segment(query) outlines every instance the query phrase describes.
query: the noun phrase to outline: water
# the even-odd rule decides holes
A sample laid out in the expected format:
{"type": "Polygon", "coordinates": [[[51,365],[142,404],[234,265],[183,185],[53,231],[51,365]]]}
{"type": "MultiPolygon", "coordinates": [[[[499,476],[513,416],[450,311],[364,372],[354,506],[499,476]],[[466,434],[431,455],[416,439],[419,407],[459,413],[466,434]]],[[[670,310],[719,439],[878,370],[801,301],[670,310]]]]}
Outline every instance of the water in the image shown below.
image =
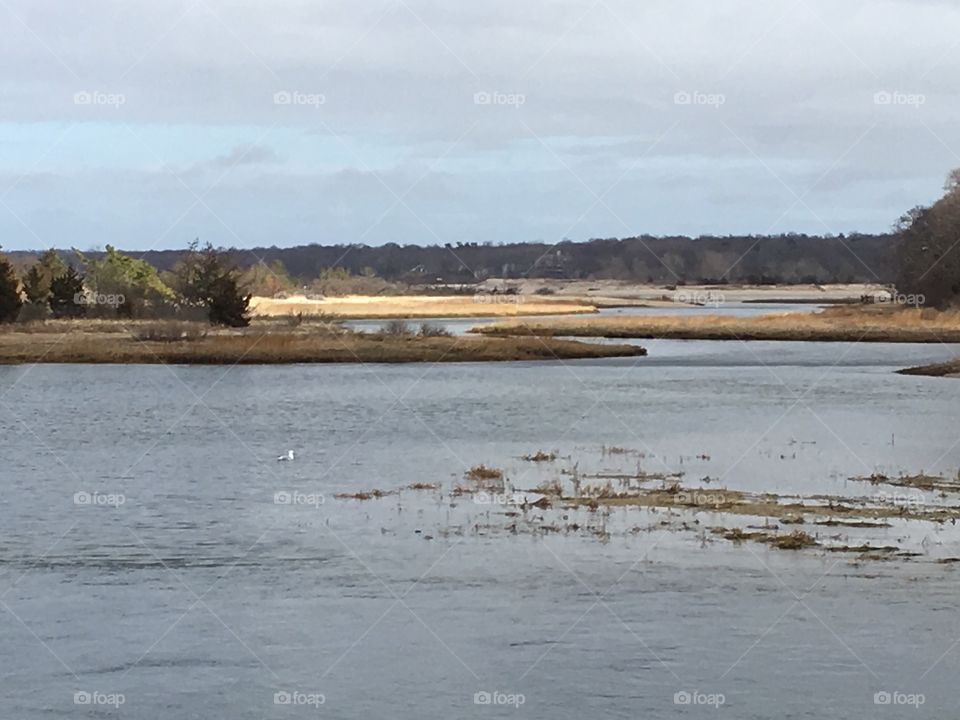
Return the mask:
{"type": "MultiPolygon", "coordinates": [[[[704,315],[719,314],[739,316],[746,316],[784,312],[813,312],[823,307],[809,304],[767,303],[716,303],[703,306],[678,304],[671,306],[645,307],[624,307],[602,308],[595,314],[603,316],[690,315],[704,315]]],[[[464,318],[419,318],[406,321],[411,328],[416,329],[423,323],[442,328],[455,335],[464,335],[473,327],[494,323],[500,320],[509,320],[510,316],[503,318],[479,317],[464,318]]],[[[378,319],[346,320],[343,325],[350,329],[366,332],[377,332],[382,330],[389,321],[378,319]]],[[[566,315],[551,315],[549,319],[568,318],[584,318],[584,314],[570,314],[566,315]]],[[[521,302],[517,306],[518,313],[522,313],[523,306],[521,302]]],[[[545,318],[534,316],[528,316],[534,321],[545,318]]]]}
{"type": "MultiPolygon", "coordinates": [[[[956,474],[960,461],[956,427],[960,382],[894,375],[895,368],[954,357],[956,346],[652,341],[650,357],[565,363],[250,367],[45,366],[0,368],[0,431],[5,491],[0,499],[0,634],[4,717],[241,718],[331,717],[691,717],[719,712],[742,718],[946,716],[957,706],[956,566],[933,558],[960,556],[960,540],[949,528],[921,527],[930,555],[869,562],[818,551],[786,552],[658,526],[664,514],[636,509],[611,512],[608,542],[584,533],[513,534],[503,510],[447,495],[465,469],[479,463],[504,468],[517,488],[530,488],[574,462],[586,473],[636,466],[741,489],[786,492],[867,494],[872,488],[847,478],[876,471],[956,474]],[[415,482],[442,483],[445,492],[411,491],[367,501],[337,499],[335,493],[401,488],[415,482]],[[924,703],[893,709],[873,704],[877,692],[904,693],[891,701],[924,703]],[[558,451],[556,463],[532,464],[519,457],[540,449],[558,451]],[[490,692],[507,704],[474,704],[481,692],[490,692]],[[75,693],[91,693],[91,702],[124,704],[75,704],[75,693]],[[275,704],[277,693],[290,692],[295,705],[275,704]],[[290,448],[298,454],[294,462],[276,462],[290,448]],[[631,450],[623,456],[603,451],[612,445],[631,450]]],[[[701,512],[686,519],[702,528],[725,520],[701,512]]],[[[907,534],[900,524],[876,531],[879,542],[907,534]]]]}

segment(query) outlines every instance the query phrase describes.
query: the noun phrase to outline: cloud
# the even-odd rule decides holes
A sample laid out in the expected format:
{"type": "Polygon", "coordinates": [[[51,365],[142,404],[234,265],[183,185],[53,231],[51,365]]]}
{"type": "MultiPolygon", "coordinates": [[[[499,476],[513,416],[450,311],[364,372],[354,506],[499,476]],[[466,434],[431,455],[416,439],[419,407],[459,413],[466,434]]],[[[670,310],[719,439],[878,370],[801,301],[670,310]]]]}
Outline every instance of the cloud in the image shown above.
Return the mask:
{"type": "MultiPolygon", "coordinates": [[[[84,217],[98,204],[96,182],[123,189],[109,215],[127,247],[163,232],[154,225],[172,224],[216,180],[217,215],[251,229],[248,186],[263,191],[255,208],[274,223],[269,241],[288,244],[324,239],[333,231],[345,241],[359,237],[418,177],[416,217],[387,217],[373,238],[407,242],[550,239],[573,225],[574,238],[640,232],[761,232],[795,200],[784,186],[800,194],[818,182],[801,211],[787,216],[797,231],[820,232],[824,226],[856,221],[864,231],[884,230],[898,213],[890,196],[909,206],[934,198],[949,167],[960,164],[960,145],[951,129],[960,118],[955,81],[960,65],[954,30],[960,23],[960,7],[951,3],[891,0],[730,1],[706,6],[672,0],[583,2],[552,0],[533,7],[504,0],[479,3],[374,2],[286,0],[240,7],[225,0],[164,3],[112,0],[79,7],[50,0],[9,0],[0,7],[5,32],[0,93],[0,174],[39,176],[18,186],[6,200],[20,217],[84,217]],[[365,179],[363,189],[351,197],[329,181],[347,171],[365,179]],[[610,212],[585,212],[608,187],[610,212]],[[337,197],[328,207],[324,197],[288,190],[306,186],[337,197]],[[877,93],[925,101],[877,103],[877,93]],[[782,207],[768,208],[772,195],[783,199],[782,207]]],[[[32,247],[37,239],[0,207],[6,244],[32,247]]],[[[104,224],[93,219],[76,231],[101,240],[104,224]]],[[[43,219],[44,232],[58,232],[56,223],[43,219]]],[[[223,232],[217,221],[200,229],[223,232]]]]}

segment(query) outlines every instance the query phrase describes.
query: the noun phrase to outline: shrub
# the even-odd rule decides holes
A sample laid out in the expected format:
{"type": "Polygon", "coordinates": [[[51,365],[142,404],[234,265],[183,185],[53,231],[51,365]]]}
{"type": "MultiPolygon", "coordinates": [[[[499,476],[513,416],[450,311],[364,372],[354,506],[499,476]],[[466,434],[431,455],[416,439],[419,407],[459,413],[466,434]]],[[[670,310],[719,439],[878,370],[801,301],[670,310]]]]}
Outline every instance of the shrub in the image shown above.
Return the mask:
{"type": "Polygon", "coordinates": [[[397,319],[389,321],[383,326],[382,331],[384,334],[394,336],[404,336],[412,334],[411,328],[406,321],[397,319]]]}
{"type": "Polygon", "coordinates": [[[430,324],[425,322],[420,325],[418,335],[421,337],[450,337],[452,334],[444,327],[430,324]]]}
{"type": "Polygon", "coordinates": [[[19,290],[19,281],[13,267],[6,258],[0,257],[0,322],[11,322],[17,319],[23,302],[19,290]]]}
{"type": "Polygon", "coordinates": [[[83,277],[76,272],[73,267],[69,267],[62,273],[51,280],[49,304],[55,318],[76,318],[84,315],[87,307],[77,300],[84,294],[83,277]]]}
{"type": "Polygon", "coordinates": [[[135,339],[142,341],[171,342],[185,341],[201,339],[207,335],[206,330],[196,323],[170,321],[150,324],[138,329],[134,334],[135,339]]]}

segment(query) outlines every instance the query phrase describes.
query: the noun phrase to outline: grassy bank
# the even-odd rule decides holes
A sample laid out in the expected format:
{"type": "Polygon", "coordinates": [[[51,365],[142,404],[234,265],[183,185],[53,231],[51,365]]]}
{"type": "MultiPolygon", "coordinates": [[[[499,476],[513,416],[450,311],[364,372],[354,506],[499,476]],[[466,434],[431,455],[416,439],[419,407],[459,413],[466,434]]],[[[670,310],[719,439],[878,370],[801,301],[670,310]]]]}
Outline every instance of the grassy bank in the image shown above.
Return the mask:
{"type": "Polygon", "coordinates": [[[345,319],[497,317],[595,313],[597,306],[576,299],[529,297],[517,295],[401,296],[353,296],[312,299],[297,297],[282,299],[254,297],[251,302],[251,308],[255,316],[266,317],[295,315],[300,314],[345,319]]]}
{"type": "Polygon", "coordinates": [[[621,338],[659,338],[725,340],[752,340],[947,343],[960,342],[960,312],[877,306],[840,306],[814,313],[796,312],[740,317],[726,315],[670,316],[629,316],[541,319],[505,321],[475,328],[470,332],[506,336],[567,336],[621,338]]]}
{"type": "Polygon", "coordinates": [[[960,358],[952,361],[916,367],[909,368],[898,371],[900,374],[909,375],[940,377],[955,377],[960,378],[960,358]]]}
{"type": "Polygon", "coordinates": [[[643,356],[645,349],[632,345],[604,345],[544,338],[470,337],[371,334],[349,332],[333,326],[308,326],[286,327],[278,323],[263,323],[241,330],[213,330],[199,323],[156,324],[113,321],[77,321],[54,323],[31,327],[11,326],[0,332],[0,364],[58,363],[235,364],[459,362],[483,362],[643,356]]]}

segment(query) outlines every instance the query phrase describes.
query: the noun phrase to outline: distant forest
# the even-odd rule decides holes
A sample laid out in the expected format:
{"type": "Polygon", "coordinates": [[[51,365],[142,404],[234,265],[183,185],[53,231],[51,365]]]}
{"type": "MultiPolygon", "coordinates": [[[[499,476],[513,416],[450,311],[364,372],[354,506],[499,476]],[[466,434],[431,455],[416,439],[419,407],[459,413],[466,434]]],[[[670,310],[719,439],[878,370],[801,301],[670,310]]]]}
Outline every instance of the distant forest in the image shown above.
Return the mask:
{"type": "MultiPolygon", "coordinates": [[[[387,245],[374,247],[359,245],[275,247],[228,251],[231,261],[242,269],[262,263],[273,268],[280,264],[291,278],[305,282],[335,267],[354,275],[374,275],[387,280],[417,284],[477,282],[492,277],[527,278],[614,279],[658,284],[731,283],[771,284],[780,283],[893,282],[896,276],[894,255],[896,239],[893,234],[822,236],[789,234],[776,236],[666,237],[643,236],[623,239],[596,239],[583,242],[493,244],[489,243],[449,244],[442,246],[387,245]]],[[[185,251],[162,250],[145,252],[129,251],[131,256],[144,259],[161,272],[172,270],[185,251]]],[[[8,252],[14,263],[20,265],[34,260],[39,253],[8,252]]],[[[63,250],[63,258],[71,264],[74,253],[63,250]]],[[[85,253],[97,258],[98,252],[85,253]]]]}

